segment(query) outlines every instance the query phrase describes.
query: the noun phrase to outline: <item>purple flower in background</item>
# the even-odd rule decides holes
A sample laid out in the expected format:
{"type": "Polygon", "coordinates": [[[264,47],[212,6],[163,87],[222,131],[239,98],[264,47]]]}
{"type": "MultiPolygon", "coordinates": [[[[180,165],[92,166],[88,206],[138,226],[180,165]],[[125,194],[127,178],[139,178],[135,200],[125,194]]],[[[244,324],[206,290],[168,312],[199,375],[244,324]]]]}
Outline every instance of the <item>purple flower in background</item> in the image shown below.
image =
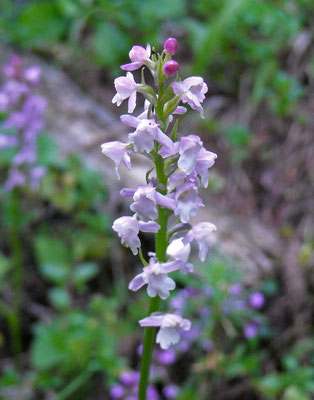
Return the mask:
{"type": "Polygon", "coordinates": [[[17,138],[12,136],[1,134],[0,135],[0,150],[1,148],[4,149],[9,147],[13,147],[17,145],[18,143],[18,142],[17,138]]]}
{"type": "Polygon", "coordinates": [[[130,72],[127,72],[126,77],[119,77],[115,79],[114,83],[117,93],[113,98],[111,103],[117,103],[117,106],[120,106],[124,100],[129,98],[128,103],[128,112],[131,113],[133,112],[136,106],[136,83],[133,76],[130,72]]]}
{"type": "Polygon", "coordinates": [[[176,359],[176,355],[175,351],[171,348],[170,349],[164,350],[157,349],[154,353],[154,358],[160,363],[164,365],[169,365],[173,363],[176,359]]]}
{"type": "Polygon", "coordinates": [[[110,391],[110,395],[112,399],[121,399],[125,392],[125,390],[123,386],[119,384],[117,384],[113,386],[110,391]]]}
{"type": "Polygon", "coordinates": [[[7,100],[7,106],[6,111],[8,107],[13,107],[22,97],[22,96],[26,95],[30,93],[30,88],[26,83],[13,80],[6,83],[5,83],[1,89],[2,94],[6,96],[7,100]]]}
{"type": "Polygon", "coordinates": [[[199,312],[201,317],[202,318],[207,319],[210,315],[210,310],[208,308],[204,307],[202,307],[199,312]]]}
{"type": "Polygon", "coordinates": [[[5,93],[1,93],[0,91],[0,111],[5,111],[8,107],[9,103],[9,99],[7,95],[5,93]]]}
{"type": "MultiPolygon", "coordinates": [[[[154,386],[150,385],[149,387],[148,385],[147,392],[147,398],[151,400],[158,400],[159,398],[158,392],[157,391],[154,386]]],[[[135,399],[137,400],[137,398],[135,399]]]]}
{"type": "Polygon", "coordinates": [[[185,305],[185,299],[181,296],[179,295],[171,299],[170,306],[172,308],[177,309],[181,311],[185,305]]]}
{"type": "Polygon", "coordinates": [[[247,339],[251,339],[257,336],[258,332],[258,325],[255,323],[249,323],[245,325],[244,330],[244,334],[247,339]]]}
{"type": "Polygon", "coordinates": [[[208,352],[212,351],[214,347],[214,343],[210,340],[204,340],[202,343],[202,349],[208,352]]]}
{"type": "Polygon", "coordinates": [[[179,392],[179,388],[177,386],[173,385],[168,385],[164,387],[163,392],[162,392],[165,398],[170,400],[175,398],[178,394],[179,392]]]}
{"type": "Polygon", "coordinates": [[[27,181],[25,174],[20,171],[21,170],[16,169],[12,169],[9,171],[9,175],[7,180],[5,183],[5,189],[9,191],[15,188],[16,187],[20,187],[25,185],[27,181]]]}
{"type": "Polygon", "coordinates": [[[33,189],[36,190],[39,188],[39,184],[41,179],[45,174],[46,172],[46,168],[42,166],[36,166],[30,169],[30,184],[33,189]]]}
{"type": "Polygon", "coordinates": [[[26,143],[14,157],[13,160],[13,164],[17,165],[18,166],[24,164],[34,164],[36,160],[37,156],[36,148],[35,147],[33,143],[26,143]]]}
{"type": "Polygon", "coordinates": [[[209,90],[206,84],[201,77],[190,77],[181,82],[173,82],[172,87],[175,94],[180,96],[181,101],[184,103],[188,103],[193,110],[198,110],[200,113],[202,118],[204,118],[203,109],[201,105],[205,98],[205,93],[209,90]]]}
{"type": "Polygon", "coordinates": [[[18,55],[14,54],[10,56],[9,62],[8,64],[4,66],[3,72],[6,77],[18,80],[21,79],[21,72],[22,64],[22,60],[18,55]]]}
{"type": "Polygon", "coordinates": [[[264,295],[260,292],[256,292],[251,294],[248,301],[249,301],[249,305],[253,308],[260,309],[258,308],[262,308],[265,302],[265,300],[264,295]]]}
{"type": "MultiPolygon", "coordinates": [[[[138,384],[140,377],[139,372],[133,371],[126,371],[121,374],[119,378],[119,382],[112,387],[110,391],[110,398],[116,400],[114,399],[129,400],[138,400],[138,384]]],[[[150,400],[158,400],[159,398],[158,393],[154,386],[150,385],[147,389],[147,395],[150,400]]]]}
{"type": "Polygon", "coordinates": [[[30,83],[34,85],[37,85],[39,82],[41,73],[41,69],[37,66],[31,66],[33,67],[26,68],[23,73],[23,77],[30,83]]]}
{"type": "Polygon", "coordinates": [[[120,376],[120,381],[125,385],[131,385],[135,384],[139,381],[139,377],[140,377],[139,373],[135,371],[124,371],[120,376]]]}
{"type": "Polygon", "coordinates": [[[233,284],[230,288],[230,294],[234,296],[238,296],[241,295],[243,289],[241,284],[233,284]]]}
{"type": "Polygon", "coordinates": [[[195,297],[195,298],[199,296],[200,295],[200,291],[197,289],[190,286],[187,286],[181,290],[181,294],[187,299],[190,297],[195,297]]]}
{"type": "Polygon", "coordinates": [[[9,147],[15,147],[15,152],[11,168],[5,186],[6,190],[11,190],[17,187],[28,185],[34,190],[38,189],[40,181],[45,171],[42,166],[36,165],[37,157],[37,151],[36,142],[38,134],[44,127],[44,121],[43,116],[46,106],[46,100],[40,96],[32,93],[33,86],[39,84],[40,72],[40,67],[34,66],[24,68],[20,57],[16,56],[12,56],[8,65],[4,67],[4,73],[8,79],[0,90],[0,110],[5,111],[7,115],[6,119],[2,123],[2,131],[0,135],[0,150],[9,147]],[[5,130],[10,130],[10,135],[6,134],[5,130]]]}

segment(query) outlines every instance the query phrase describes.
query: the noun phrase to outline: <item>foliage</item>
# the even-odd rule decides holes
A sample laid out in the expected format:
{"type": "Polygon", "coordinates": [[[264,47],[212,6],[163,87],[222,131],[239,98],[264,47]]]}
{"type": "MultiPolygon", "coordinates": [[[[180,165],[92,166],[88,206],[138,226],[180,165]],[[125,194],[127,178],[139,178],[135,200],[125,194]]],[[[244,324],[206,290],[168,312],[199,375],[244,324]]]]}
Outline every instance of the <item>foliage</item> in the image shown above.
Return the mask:
{"type": "Polygon", "coordinates": [[[7,40],[29,48],[46,50],[66,44],[70,46],[74,54],[81,54],[93,59],[97,64],[108,68],[112,76],[116,73],[120,64],[126,61],[126,54],[132,43],[144,44],[149,41],[160,45],[163,39],[161,32],[165,29],[178,30],[183,33],[190,51],[193,55],[192,73],[204,75],[207,70],[211,79],[215,80],[224,90],[236,92],[238,83],[243,71],[251,83],[252,103],[256,105],[264,98],[277,115],[287,115],[293,111],[292,105],[304,94],[300,84],[295,77],[288,75],[281,61],[281,55],[292,49],[293,41],[306,29],[314,4],[309,0],[279,0],[272,2],[241,0],[197,0],[190,5],[184,0],[158,3],[123,0],[119,1],[105,0],[53,0],[48,2],[29,1],[25,4],[15,5],[9,1],[3,1],[0,28],[7,40]]]}
{"type": "Polygon", "coordinates": [[[36,384],[43,388],[53,388],[66,390],[65,388],[71,380],[75,379],[83,374],[87,376],[86,380],[82,379],[82,385],[86,385],[91,380],[91,376],[97,372],[104,372],[108,381],[112,381],[113,377],[122,365],[116,353],[117,340],[119,336],[118,320],[116,311],[117,301],[113,299],[96,296],[90,302],[84,310],[78,310],[72,309],[56,317],[49,323],[38,324],[36,328],[32,351],[32,363],[37,372],[36,384]]]}
{"type": "Polygon", "coordinates": [[[274,372],[266,375],[261,378],[255,380],[256,387],[269,398],[274,398],[275,396],[279,396],[285,400],[294,400],[298,399],[310,400],[314,393],[314,369],[313,365],[314,355],[314,342],[312,338],[301,340],[293,346],[287,355],[282,359],[283,371],[281,372],[274,372]]]}

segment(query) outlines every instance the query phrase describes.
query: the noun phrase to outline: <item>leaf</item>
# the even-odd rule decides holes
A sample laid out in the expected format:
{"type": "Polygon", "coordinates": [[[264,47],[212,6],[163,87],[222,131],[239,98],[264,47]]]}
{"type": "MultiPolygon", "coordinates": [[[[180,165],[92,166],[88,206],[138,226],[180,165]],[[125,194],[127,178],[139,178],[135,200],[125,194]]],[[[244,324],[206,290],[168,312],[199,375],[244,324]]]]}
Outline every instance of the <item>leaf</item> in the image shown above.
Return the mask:
{"type": "Polygon", "coordinates": [[[96,61],[102,65],[107,66],[118,66],[119,62],[127,53],[131,45],[130,41],[129,36],[124,33],[120,28],[113,24],[109,23],[102,23],[95,27],[95,33],[92,39],[91,44],[96,56],[96,61]]]}
{"type": "Polygon", "coordinates": [[[9,259],[6,257],[0,252],[0,279],[4,279],[7,272],[12,268],[12,264],[11,264],[9,259]]]}
{"type": "Polygon", "coordinates": [[[65,346],[64,339],[65,336],[63,331],[59,329],[59,326],[55,323],[45,326],[40,326],[35,336],[35,340],[33,346],[31,354],[32,363],[36,368],[41,369],[48,369],[56,366],[63,361],[67,354],[65,350],[65,346]]]}
{"type": "Polygon", "coordinates": [[[17,41],[28,47],[34,47],[41,46],[56,42],[60,40],[66,29],[67,25],[66,19],[60,18],[60,15],[54,2],[32,2],[26,6],[19,18],[19,29],[17,32],[17,41]]]}
{"type": "Polygon", "coordinates": [[[180,18],[186,14],[186,10],[187,4],[186,0],[173,0],[170,2],[167,0],[160,0],[157,2],[154,0],[147,0],[141,3],[140,12],[143,19],[151,23],[157,19],[163,20],[176,19],[180,18]]]}
{"type": "Polygon", "coordinates": [[[273,373],[274,374],[269,374],[258,380],[257,385],[257,386],[262,392],[268,396],[276,396],[280,394],[284,389],[291,381],[290,377],[283,374],[273,373]]]}
{"type": "Polygon", "coordinates": [[[223,132],[226,138],[231,145],[235,147],[247,147],[250,142],[252,134],[246,127],[240,125],[236,125],[223,132]]]}
{"type": "Polygon", "coordinates": [[[89,262],[91,263],[86,263],[78,265],[75,269],[73,275],[74,284],[76,287],[80,287],[95,276],[97,275],[99,269],[97,263],[93,263],[89,262]]]}
{"type": "Polygon", "coordinates": [[[43,275],[46,279],[50,280],[54,283],[60,285],[64,284],[67,280],[69,276],[69,271],[70,269],[68,264],[48,263],[41,263],[40,266],[40,270],[43,275]]]}
{"type": "Polygon", "coordinates": [[[60,239],[50,236],[43,235],[35,237],[35,246],[36,254],[38,258],[40,263],[47,263],[47,262],[51,263],[62,264],[69,263],[71,259],[70,251],[66,243],[60,239]]]}
{"type": "Polygon", "coordinates": [[[283,400],[311,400],[311,399],[308,395],[304,393],[298,388],[294,386],[289,386],[285,391],[283,396],[283,400]]]}
{"type": "Polygon", "coordinates": [[[67,279],[69,275],[70,271],[71,256],[71,252],[65,243],[58,239],[53,237],[47,236],[40,236],[35,238],[35,249],[37,258],[38,258],[40,269],[45,278],[49,279],[56,284],[63,284],[67,279]]]}
{"type": "Polygon", "coordinates": [[[81,15],[82,11],[82,8],[79,0],[56,0],[56,5],[57,7],[64,16],[73,18],[77,18],[81,15]]]}
{"type": "Polygon", "coordinates": [[[71,300],[69,295],[67,291],[61,288],[54,288],[49,291],[49,298],[52,304],[57,308],[62,310],[67,309],[69,308],[71,304],[71,300]]]}
{"type": "Polygon", "coordinates": [[[37,145],[38,163],[43,165],[46,166],[55,166],[60,164],[58,161],[58,157],[56,157],[56,156],[58,152],[58,147],[54,140],[53,141],[52,137],[47,134],[41,134],[40,136],[39,134],[37,141],[37,145]]]}

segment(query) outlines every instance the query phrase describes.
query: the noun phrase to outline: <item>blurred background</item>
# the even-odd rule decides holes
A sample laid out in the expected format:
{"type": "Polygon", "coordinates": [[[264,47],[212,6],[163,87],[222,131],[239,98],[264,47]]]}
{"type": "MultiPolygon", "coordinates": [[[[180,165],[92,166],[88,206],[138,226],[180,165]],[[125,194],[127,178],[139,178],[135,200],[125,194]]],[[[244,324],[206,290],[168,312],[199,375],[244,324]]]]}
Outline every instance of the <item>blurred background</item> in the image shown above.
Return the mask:
{"type": "MultiPolygon", "coordinates": [[[[177,276],[178,287],[169,300],[168,308],[180,308],[194,326],[174,349],[154,352],[152,378],[155,391],[150,399],[205,400],[310,400],[314,398],[314,346],[313,329],[314,307],[314,225],[313,216],[314,194],[314,4],[312,0],[158,0],[1,0],[0,9],[0,398],[6,400],[125,399],[135,388],[143,334],[137,322],[147,314],[147,296],[145,292],[133,293],[127,290],[128,282],[139,269],[139,260],[123,247],[110,228],[114,219],[129,214],[128,205],[118,194],[124,183],[131,187],[143,182],[146,167],[138,160],[130,175],[122,171],[121,182],[116,180],[112,163],[101,154],[99,144],[109,140],[125,140],[125,129],[119,121],[119,114],[127,112],[125,104],[118,109],[110,103],[115,92],[112,79],[123,74],[119,65],[129,62],[128,53],[134,43],[145,47],[147,42],[161,52],[165,38],[176,37],[180,46],[175,58],[180,63],[180,76],[202,75],[209,87],[204,107],[206,119],[200,121],[198,113],[188,112],[181,124],[181,133],[200,134],[206,148],[218,154],[217,162],[211,170],[209,188],[202,194],[206,206],[197,219],[214,222],[218,228],[217,241],[207,262],[199,266],[195,261],[196,274],[191,278],[177,276]],[[16,136],[24,146],[19,149],[16,136]]],[[[152,249],[152,238],[144,236],[144,251],[152,249]]]]}

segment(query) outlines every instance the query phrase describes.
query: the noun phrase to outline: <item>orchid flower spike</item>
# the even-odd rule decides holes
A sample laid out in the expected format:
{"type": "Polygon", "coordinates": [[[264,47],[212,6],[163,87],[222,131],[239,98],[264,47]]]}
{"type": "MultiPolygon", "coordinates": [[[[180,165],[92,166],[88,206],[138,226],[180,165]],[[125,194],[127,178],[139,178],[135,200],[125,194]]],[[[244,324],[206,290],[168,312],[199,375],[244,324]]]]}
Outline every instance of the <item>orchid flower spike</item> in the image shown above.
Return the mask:
{"type": "MultiPolygon", "coordinates": [[[[203,187],[207,187],[210,175],[208,170],[214,165],[217,155],[213,152],[206,150],[200,137],[193,133],[186,136],[180,135],[179,120],[187,110],[182,104],[188,104],[193,110],[197,110],[204,118],[203,107],[207,86],[202,77],[190,77],[181,81],[178,75],[179,64],[172,58],[177,52],[177,41],[173,38],[168,38],[160,55],[152,52],[149,44],[145,47],[133,46],[129,54],[131,62],[120,67],[128,73],[115,79],[114,84],[117,92],[112,101],[119,107],[124,100],[128,100],[128,113],[121,116],[121,122],[130,128],[125,143],[118,141],[101,144],[101,151],[113,161],[119,178],[118,168],[122,162],[128,170],[132,169],[131,159],[135,154],[148,159],[151,167],[146,174],[146,181],[134,188],[124,187],[119,193],[129,202],[130,215],[122,216],[114,221],[113,228],[120,238],[122,245],[130,249],[134,255],[138,255],[144,267],[130,280],[129,289],[135,292],[145,287],[149,298],[151,314],[139,321],[141,327],[160,327],[155,340],[162,349],[167,349],[180,341],[180,331],[189,331],[192,323],[180,315],[183,307],[178,307],[178,313],[158,313],[159,299],[164,300],[170,297],[176,286],[173,272],[187,274],[193,273],[193,264],[189,262],[192,242],[197,244],[201,261],[205,261],[210,245],[212,244],[216,227],[211,222],[192,223],[192,219],[197,213],[199,208],[204,206],[198,191],[203,187]],[[147,250],[148,263],[141,247],[141,233],[152,233],[155,237],[155,249],[147,250]],[[138,94],[144,97],[144,108],[133,116],[138,94]],[[152,74],[155,88],[145,83],[145,72],[147,67],[152,74]],[[142,67],[142,82],[137,84],[131,72],[142,67]]],[[[150,358],[155,335],[150,335],[149,344],[146,340],[141,353],[146,360],[150,358]]],[[[139,383],[142,399],[148,390],[145,372],[141,372],[139,383]]],[[[121,381],[113,391],[116,397],[124,390],[121,381]]],[[[5,103],[5,98],[0,105],[5,103]]]]}

